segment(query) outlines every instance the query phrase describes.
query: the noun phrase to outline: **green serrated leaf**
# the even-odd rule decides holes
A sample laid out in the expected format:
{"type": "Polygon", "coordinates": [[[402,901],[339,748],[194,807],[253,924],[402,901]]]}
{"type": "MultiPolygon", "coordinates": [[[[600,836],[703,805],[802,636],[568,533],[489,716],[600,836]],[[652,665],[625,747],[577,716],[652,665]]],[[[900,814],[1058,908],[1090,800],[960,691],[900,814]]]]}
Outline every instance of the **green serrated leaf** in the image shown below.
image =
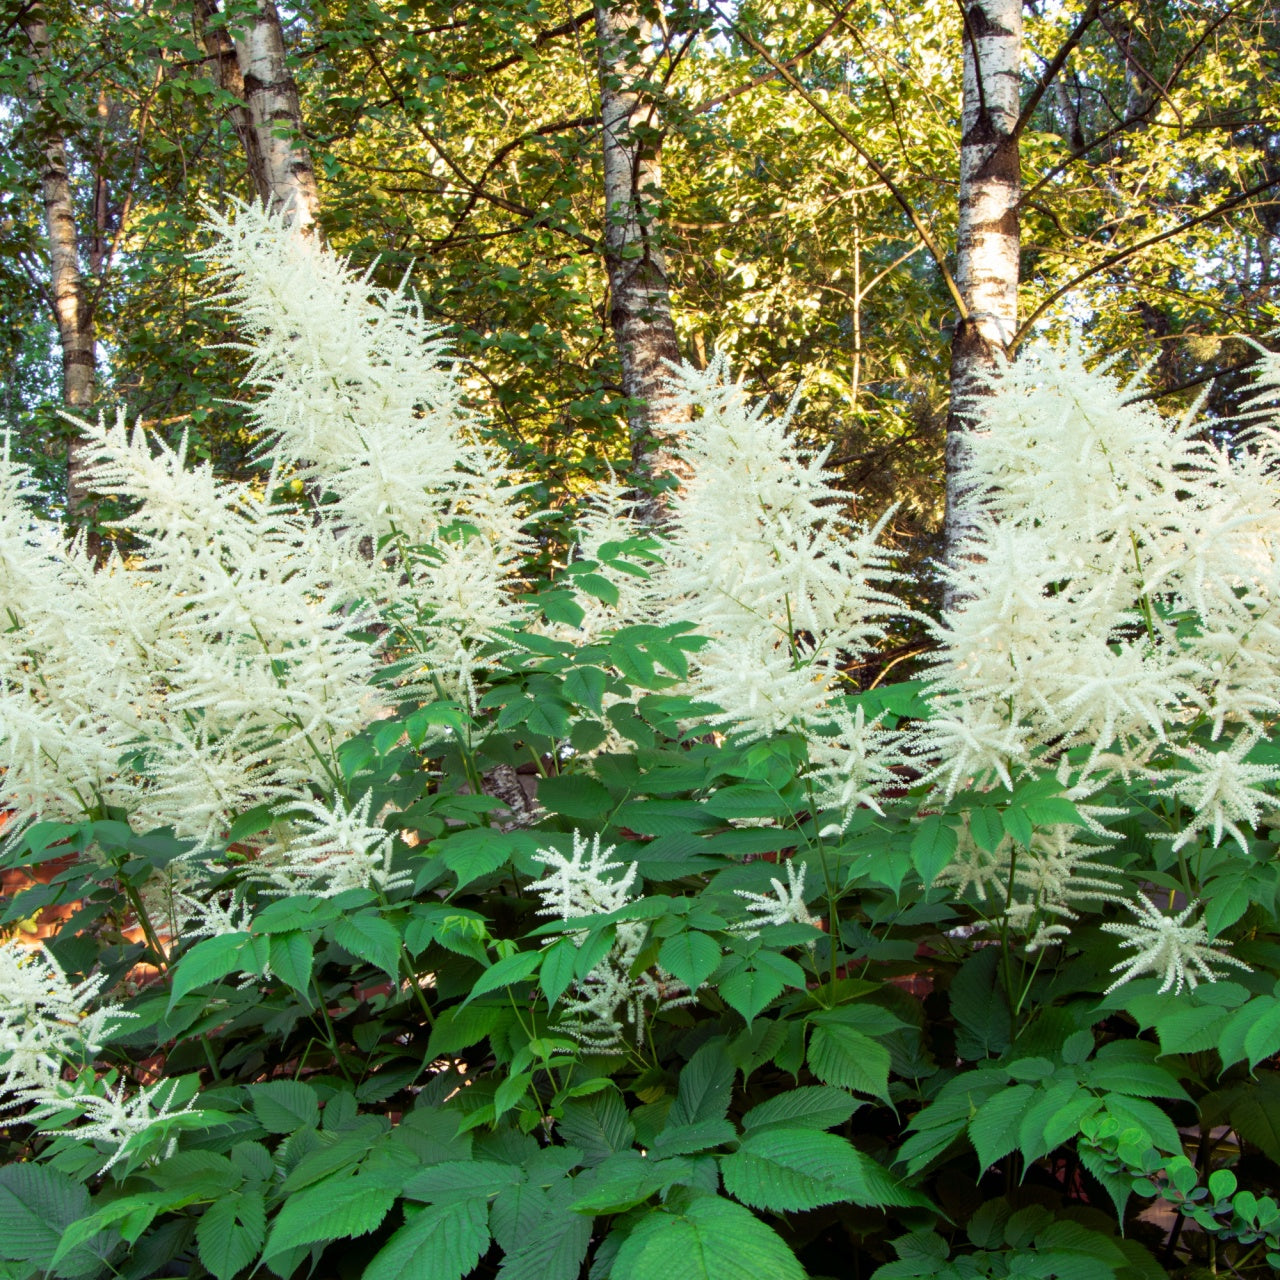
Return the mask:
{"type": "Polygon", "coordinates": [[[659,964],[682,982],[692,991],[696,991],[719,966],[722,954],[721,945],[706,934],[690,930],[684,930],[664,940],[659,950],[659,964]]]}
{"type": "Polygon", "coordinates": [[[214,1200],[201,1217],[196,1227],[198,1251],[202,1264],[218,1280],[229,1280],[257,1258],[265,1237],[265,1201],[261,1192],[253,1189],[241,1189],[214,1200]]]}
{"type": "Polygon", "coordinates": [[[375,911],[365,911],[339,920],[333,927],[334,940],[348,951],[385,972],[393,983],[399,981],[399,962],[401,938],[395,927],[375,911]]]}
{"type": "Polygon", "coordinates": [[[313,948],[310,938],[300,930],[272,935],[270,939],[270,965],[273,972],[277,975],[293,990],[303,995],[309,1004],[308,990],[310,986],[313,962],[313,948]]]}
{"type": "Polygon", "coordinates": [[[269,1256],[298,1245],[364,1235],[378,1228],[396,1199],[396,1191],[369,1177],[343,1175],[325,1180],[289,1198],[274,1220],[264,1256],[269,1256]]]}
{"type": "Polygon", "coordinates": [[[314,1089],[298,1081],[278,1080],[247,1086],[251,1105],[257,1119],[269,1133],[290,1134],[301,1128],[317,1126],[319,1119],[319,1101],[314,1089]]]}
{"type": "Polygon", "coordinates": [[[929,886],[951,861],[958,846],[958,837],[954,828],[939,815],[931,815],[921,822],[913,838],[910,851],[912,864],[924,885],[929,886]]]}
{"type": "Polygon", "coordinates": [[[996,1093],[978,1108],[969,1124],[969,1135],[978,1155],[980,1169],[984,1171],[1018,1146],[1020,1127],[1023,1114],[1036,1092],[1032,1085],[1023,1083],[996,1093]]]}
{"type": "Polygon", "coordinates": [[[802,1086],[776,1095],[748,1111],[742,1118],[743,1129],[747,1132],[777,1128],[827,1130],[843,1124],[851,1117],[861,1104],[843,1090],[829,1086],[802,1086]]]}
{"type": "Polygon", "coordinates": [[[706,1042],[693,1056],[680,1073],[676,1099],[669,1114],[669,1123],[673,1125],[691,1124],[701,1121],[723,1119],[728,1112],[735,1069],[722,1036],[706,1042]]]}
{"type": "Polygon", "coordinates": [[[42,1270],[51,1264],[64,1229],[88,1214],[90,1205],[88,1190],[65,1174],[46,1166],[27,1163],[12,1163],[0,1168],[0,1256],[32,1264],[42,1270]]]}
{"type": "Polygon", "coordinates": [[[889,1050],[863,1032],[846,1025],[814,1025],[810,1038],[807,1055],[808,1064],[815,1076],[826,1083],[888,1100],[888,1079],[891,1063],[889,1050]]]}
{"type": "Polygon", "coordinates": [[[466,999],[464,1005],[484,994],[520,983],[530,978],[542,962],[543,956],[542,951],[526,951],[515,953],[497,961],[477,979],[466,999]]]}
{"type": "Polygon", "coordinates": [[[230,974],[243,971],[240,961],[241,954],[250,941],[248,933],[232,933],[202,940],[182,956],[176,967],[169,1002],[170,1009],[187,993],[230,974]]]}
{"type": "Polygon", "coordinates": [[[609,1274],[613,1280],[713,1280],[804,1280],[805,1271],[779,1236],[746,1209],[718,1196],[699,1196],[681,1210],[667,1206],[638,1221],[622,1244],[609,1274]]]}
{"type": "Polygon", "coordinates": [[[423,1209],[392,1236],[364,1271],[362,1280],[460,1280],[472,1270],[488,1247],[490,1237],[487,1222],[487,1202],[471,1199],[423,1209]]]}

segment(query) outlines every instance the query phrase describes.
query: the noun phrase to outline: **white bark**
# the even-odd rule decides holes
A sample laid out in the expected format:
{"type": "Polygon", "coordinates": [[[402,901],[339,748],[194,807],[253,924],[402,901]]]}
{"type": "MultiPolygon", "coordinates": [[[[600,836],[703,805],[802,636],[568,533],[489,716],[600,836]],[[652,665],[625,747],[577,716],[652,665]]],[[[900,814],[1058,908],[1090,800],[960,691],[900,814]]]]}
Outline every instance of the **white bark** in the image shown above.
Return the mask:
{"type": "Polygon", "coordinates": [[[245,150],[251,178],[259,198],[268,209],[291,209],[302,227],[313,227],[319,214],[320,202],[311,156],[305,140],[298,89],[287,67],[282,26],[274,0],[257,0],[255,14],[229,33],[215,0],[193,0],[197,28],[210,59],[212,73],[219,84],[243,104],[233,109],[232,120],[245,150]]]}
{"type": "Polygon", "coordinates": [[[995,365],[1016,333],[1018,312],[1020,161],[1015,127],[1020,113],[1021,0],[965,0],[963,97],[956,282],[969,314],[957,327],[951,350],[951,403],[946,442],[947,480],[945,537],[948,555],[968,525],[958,481],[964,433],[972,423],[972,398],[979,389],[976,376],[995,365]]]}
{"type": "MultiPolygon", "coordinates": [[[[605,186],[605,256],[610,288],[610,320],[620,355],[624,393],[637,404],[628,414],[633,461],[639,474],[655,479],[679,469],[670,447],[689,415],[667,385],[667,362],[678,360],[679,350],[671,311],[667,272],[658,218],[661,194],[661,119],[638,83],[648,75],[654,32],[637,8],[596,0],[595,17],[598,43],[605,186]]],[[[662,503],[649,503],[643,514],[650,520],[661,519],[662,503]]]]}
{"type": "MultiPolygon", "coordinates": [[[[64,130],[48,122],[43,126],[41,183],[50,266],[50,296],[62,352],[63,401],[69,411],[82,415],[89,410],[95,397],[96,376],[94,324],[79,263],[77,229],[64,130]]],[[[84,443],[74,436],[67,444],[67,512],[72,519],[90,512],[92,504],[82,476],[87,464],[84,443]]],[[[48,64],[49,36],[41,8],[32,5],[20,21],[37,68],[48,64]]],[[[32,102],[43,105],[45,94],[44,72],[36,71],[31,78],[32,102]]]]}

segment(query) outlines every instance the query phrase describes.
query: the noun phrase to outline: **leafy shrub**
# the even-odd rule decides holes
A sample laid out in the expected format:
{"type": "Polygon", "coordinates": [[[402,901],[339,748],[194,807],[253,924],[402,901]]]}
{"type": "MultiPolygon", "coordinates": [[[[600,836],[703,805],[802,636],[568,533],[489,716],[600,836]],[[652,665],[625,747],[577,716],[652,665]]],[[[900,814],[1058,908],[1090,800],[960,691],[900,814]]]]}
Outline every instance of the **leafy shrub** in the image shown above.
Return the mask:
{"type": "Polygon", "coordinates": [[[6,866],[53,872],[8,903],[0,952],[0,1062],[8,1161],[0,1170],[0,1276],[363,1275],[369,1280],[635,1280],[821,1277],[1150,1277],[1221,1265],[1251,1275],[1280,1266],[1277,875],[1272,825],[1280,687],[1275,433],[1263,424],[1225,449],[1137,404],[1072,349],[1031,356],[995,379],[969,459],[973,541],[948,574],[953,595],[925,678],[850,694],[842,671],[895,621],[892,562],[874,530],[847,526],[821,468],[714,366],[676,374],[695,413],[681,446],[691,474],[661,532],[635,525],[616,481],[590,503],[574,558],[549,582],[522,578],[533,552],[520,487],[459,411],[451,372],[407,296],[379,291],[281,224],[243,208],[209,250],[250,347],[268,468],[259,484],[231,486],[118,424],[90,427],[98,486],[122,502],[125,551],[100,566],[29,514],[22,468],[0,467],[0,666],[6,866]],[[49,906],[64,910],[43,950],[24,936],[49,906]]]}

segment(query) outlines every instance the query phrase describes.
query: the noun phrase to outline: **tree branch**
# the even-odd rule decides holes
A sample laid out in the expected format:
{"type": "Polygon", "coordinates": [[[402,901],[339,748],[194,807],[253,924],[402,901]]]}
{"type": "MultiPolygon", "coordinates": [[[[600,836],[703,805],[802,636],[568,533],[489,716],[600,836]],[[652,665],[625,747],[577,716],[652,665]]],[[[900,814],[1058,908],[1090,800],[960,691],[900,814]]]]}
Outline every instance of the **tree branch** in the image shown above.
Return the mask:
{"type": "Polygon", "coordinates": [[[860,157],[904,212],[938,268],[962,320],[969,319],[969,312],[955,280],[946,264],[945,257],[933,236],[902,191],[884,168],[854,136],[838,122],[822,104],[746,30],[723,13],[717,0],[710,0],[710,7],[732,31],[770,65],[787,83],[860,157]]]}
{"type": "Polygon", "coordinates": [[[1011,134],[1015,140],[1019,139],[1032,118],[1043,96],[1060,72],[1071,52],[1076,48],[1091,25],[1100,16],[1101,0],[1090,0],[1082,16],[1042,73],[1024,105],[1011,134]]]}
{"type": "Polygon", "coordinates": [[[1097,263],[1072,278],[1042,301],[1020,327],[1009,345],[1010,354],[1015,353],[1038,318],[1066,294],[1088,279],[1117,265],[1147,248],[1180,235],[1196,226],[1213,219],[1244,203],[1253,197],[1280,185],[1280,175],[1238,193],[1205,212],[1187,220],[1175,227],[1152,235],[1126,248],[1107,255],[1097,263]]]}

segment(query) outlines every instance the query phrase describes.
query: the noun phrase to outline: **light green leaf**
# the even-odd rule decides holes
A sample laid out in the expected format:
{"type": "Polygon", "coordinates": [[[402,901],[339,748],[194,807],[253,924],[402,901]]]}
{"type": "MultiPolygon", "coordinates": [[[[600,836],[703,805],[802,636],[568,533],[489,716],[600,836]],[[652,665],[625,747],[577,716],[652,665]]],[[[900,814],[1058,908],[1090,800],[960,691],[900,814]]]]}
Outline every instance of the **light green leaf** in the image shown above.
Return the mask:
{"type": "Polygon", "coordinates": [[[273,935],[270,939],[270,968],[294,991],[306,996],[310,985],[313,963],[313,948],[310,939],[301,931],[296,931],[273,935]]]}
{"type": "Polygon", "coordinates": [[[604,671],[597,667],[587,666],[578,666],[571,669],[566,675],[564,681],[564,692],[566,697],[575,703],[599,714],[603,712],[603,696],[607,687],[607,677],[604,671]]]}
{"type": "Polygon", "coordinates": [[[366,911],[339,920],[334,927],[334,941],[348,951],[385,972],[393,983],[399,980],[400,935],[392,924],[373,911],[366,911]]]}
{"type": "Polygon", "coordinates": [[[684,930],[664,940],[659,951],[659,964],[686,985],[690,991],[695,991],[706,981],[719,965],[722,953],[720,944],[706,934],[690,930],[684,930]]]}
{"type": "Polygon", "coordinates": [[[262,1192],[249,1189],[234,1192],[213,1201],[199,1220],[195,1231],[200,1259],[206,1269],[218,1280],[228,1280],[249,1265],[259,1254],[265,1235],[265,1204],[262,1192]]]}
{"type": "Polygon", "coordinates": [[[564,937],[543,950],[539,976],[539,984],[549,1007],[553,1007],[573,980],[577,948],[572,937],[564,937]]]}
{"type": "Polygon", "coordinates": [[[304,1191],[289,1197],[273,1222],[270,1236],[264,1256],[274,1254],[301,1244],[365,1235],[378,1227],[396,1200],[396,1191],[368,1177],[343,1175],[320,1182],[304,1191]]]}
{"type": "Polygon", "coordinates": [[[475,1266],[489,1245],[486,1201],[473,1199],[425,1208],[393,1235],[364,1271],[362,1280],[462,1280],[475,1266]]]}
{"type": "Polygon", "coordinates": [[[698,1196],[681,1211],[666,1207],[639,1221],[622,1244],[610,1274],[611,1280],[749,1280],[804,1280],[804,1270],[779,1236],[747,1210],[721,1197],[698,1196]]]}
{"type": "Polygon", "coordinates": [[[848,1025],[816,1025],[812,1030],[808,1048],[807,1061],[814,1074],[826,1083],[888,1100],[887,1086],[891,1062],[889,1050],[864,1033],[848,1025]]]}
{"type": "Polygon", "coordinates": [[[741,1014],[749,1024],[785,989],[786,984],[783,978],[774,972],[766,972],[747,965],[736,970],[717,985],[717,992],[727,1004],[741,1014]]]}
{"type": "Polygon", "coordinates": [[[635,1131],[624,1103],[616,1089],[610,1089],[567,1102],[558,1126],[561,1139],[585,1152],[583,1163],[589,1166],[598,1164],[611,1155],[631,1148],[635,1137],[635,1131]]]}
{"type": "Polygon", "coordinates": [[[234,972],[241,972],[240,954],[250,939],[248,933],[236,932],[202,940],[181,957],[176,967],[169,1002],[170,1009],[187,993],[234,972]]]}
{"type": "Polygon", "coordinates": [[[913,865],[925,886],[931,885],[936,877],[950,862],[959,844],[956,830],[939,815],[931,815],[921,822],[912,840],[910,853],[913,865]]]}
{"type": "Polygon", "coordinates": [[[850,1202],[866,1206],[903,1205],[916,1202],[915,1194],[899,1186],[889,1173],[840,1136],[812,1130],[775,1128],[746,1134],[737,1152],[721,1159],[720,1166],[726,1192],[749,1205],[772,1212],[809,1209],[838,1202],[850,1202]]]}
{"type": "Polygon", "coordinates": [[[526,951],[514,953],[496,962],[477,979],[464,1004],[483,994],[511,986],[527,979],[537,970],[543,959],[542,951],[526,951]]]}
{"type": "Polygon", "coordinates": [[[300,1128],[317,1125],[319,1121],[319,1103],[315,1091],[299,1081],[278,1080],[248,1086],[251,1105],[256,1117],[268,1132],[283,1134],[293,1133],[300,1128]]]}
{"type": "Polygon", "coordinates": [[[499,1280],[578,1280],[590,1242],[593,1223],[589,1216],[574,1214],[558,1214],[543,1221],[533,1230],[525,1244],[505,1257],[499,1272],[499,1280]]]}
{"type": "Polygon", "coordinates": [[[742,1126],[747,1133],[773,1128],[807,1129],[826,1130],[845,1123],[861,1104],[843,1090],[828,1086],[803,1086],[776,1095],[748,1111],[742,1118],[742,1126]]]}
{"type": "Polygon", "coordinates": [[[969,1134],[978,1155],[980,1169],[985,1170],[1018,1146],[1019,1131],[1023,1113],[1032,1100],[1036,1092],[1032,1085],[1023,1083],[996,1093],[978,1108],[969,1124],[969,1134]]]}

